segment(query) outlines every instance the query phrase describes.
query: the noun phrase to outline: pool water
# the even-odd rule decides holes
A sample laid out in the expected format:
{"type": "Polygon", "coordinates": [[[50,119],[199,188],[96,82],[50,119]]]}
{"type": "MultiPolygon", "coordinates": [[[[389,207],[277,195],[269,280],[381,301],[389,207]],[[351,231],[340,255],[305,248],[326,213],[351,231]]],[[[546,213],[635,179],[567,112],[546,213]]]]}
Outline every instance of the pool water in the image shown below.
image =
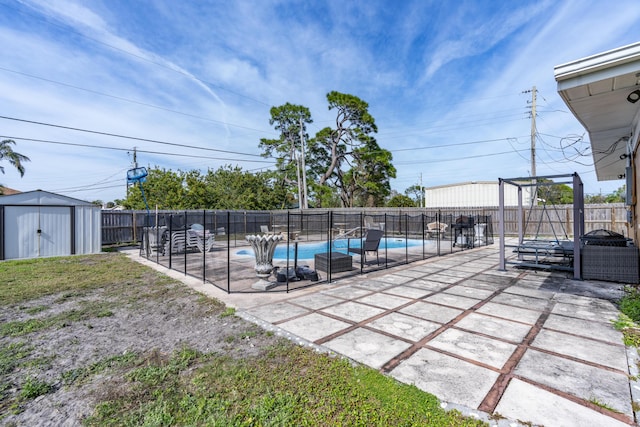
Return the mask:
{"type": "MultiPolygon", "coordinates": [[[[328,242],[320,242],[316,243],[298,243],[298,259],[314,259],[315,254],[328,252],[328,242]]],[[[423,244],[423,240],[414,239],[392,238],[383,238],[380,243],[379,250],[392,249],[420,246],[423,244]]],[[[293,260],[295,256],[295,245],[292,243],[282,242],[276,247],[273,258],[279,260],[287,260],[287,254],[289,259],[293,260]]],[[[347,239],[339,239],[334,241],[330,251],[337,252],[347,253],[347,239]]],[[[250,256],[254,256],[253,249],[243,249],[236,252],[237,255],[250,256]]],[[[361,239],[351,239],[349,246],[359,248],[361,244],[361,239]]]]}

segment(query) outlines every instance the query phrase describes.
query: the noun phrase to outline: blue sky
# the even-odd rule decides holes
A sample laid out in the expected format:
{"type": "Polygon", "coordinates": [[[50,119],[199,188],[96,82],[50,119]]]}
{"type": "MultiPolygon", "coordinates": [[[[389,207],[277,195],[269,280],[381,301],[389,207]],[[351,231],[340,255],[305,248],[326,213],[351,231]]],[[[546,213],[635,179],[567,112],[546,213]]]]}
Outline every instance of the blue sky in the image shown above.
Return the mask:
{"type": "Polygon", "coordinates": [[[530,89],[537,86],[537,176],[579,172],[589,194],[615,191],[624,181],[596,181],[587,134],[558,96],[552,68],[558,65],[640,40],[638,0],[520,1],[284,1],[261,1],[0,0],[0,138],[15,138],[18,151],[32,158],[22,179],[5,161],[0,183],[23,191],[42,189],[82,199],[108,201],[124,197],[126,172],[131,167],[133,147],[137,147],[139,165],[178,170],[217,168],[228,164],[252,171],[273,167],[273,161],[259,157],[258,140],[278,137],[269,123],[269,108],[289,102],[310,108],[314,122],[308,129],[311,135],[334,122],[334,115],[327,109],[326,94],[333,90],[355,95],[367,102],[378,127],[377,142],[392,153],[398,173],[391,186],[400,193],[413,184],[432,186],[471,181],[492,181],[530,175],[530,89]]]}

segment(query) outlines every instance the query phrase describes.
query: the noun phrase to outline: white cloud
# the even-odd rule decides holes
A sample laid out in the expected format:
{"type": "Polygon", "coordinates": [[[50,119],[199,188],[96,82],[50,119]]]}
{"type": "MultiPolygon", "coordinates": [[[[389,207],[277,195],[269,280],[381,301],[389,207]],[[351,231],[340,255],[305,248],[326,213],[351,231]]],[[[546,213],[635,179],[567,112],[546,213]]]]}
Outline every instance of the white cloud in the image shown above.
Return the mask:
{"type": "MultiPolygon", "coordinates": [[[[633,27],[640,17],[633,0],[624,0],[615,8],[601,2],[530,2],[503,5],[495,2],[402,2],[392,7],[388,2],[308,2],[298,1],[240,2],[183,3],[179,5],[163,0],[147,4],[133,3],[25,0],[15,6],[29,12],[0,15],[0,67],[67,84],[63,85],[0,70],[0,115],[179,143],[257,154],[259,138],[275,136],[269,123],[269,107],[289,102],[309,106],[315,122],[310,132],[332,124],[334,114],[328,111],[325,96],[331,89],[353,94],[367,101],[379,127],[378,143],[395,151],[398,174],[392,185],[401,192],[421,177],[426,185],[527,175],[530,120],[526,116],[529,94],[519,93],[536,85],[539,91],[539,132],[561,137],[582,132],[572,115],[555,111],[566,109],[556,93],[553,66],[634,41],[633,27]],[[433,148],[428,147],[493,139],[501,141],[433,148]],[[511,153],[488,157],[463,158],[500,152],[511,153]]],[[[128,167],[131,161],[127,153],[18,141],[19,149],[33,159],[23,180],[8,168],[0,182],[24,190],[47,187],[58,189],[98,183],[128,167]]],[[[194,150],[172,148],[147,142],[100,136],[1,120],[0,134],[92,144],[206,155],[194,150]]],[[[551,161],[563,159],[552,147],[541,146],[539,171],[576,170],[588,176],[588,188],[617,188],[621,183],[596,183],[590,167],[551,161]]],[[[178,169],[217,167],[229,161],[140,154],[140,163],[178,169]]],[[[106,200],[124,197],[123,187],[69,195],[106,200]]],[[[237,162],[248,170],[262,164],[237,162]]],[[[559,140],[548,137],[549,144],[559,144],[559,140]]]]}

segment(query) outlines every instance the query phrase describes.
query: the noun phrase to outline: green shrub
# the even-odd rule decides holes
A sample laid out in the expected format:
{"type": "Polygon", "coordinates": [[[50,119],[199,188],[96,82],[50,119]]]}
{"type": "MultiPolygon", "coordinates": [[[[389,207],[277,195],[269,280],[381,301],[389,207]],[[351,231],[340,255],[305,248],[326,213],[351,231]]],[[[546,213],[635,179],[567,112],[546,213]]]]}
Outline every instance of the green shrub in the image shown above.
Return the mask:
{"type": "Polygon", "coordinates": [[[632,287],[625,288],[626,293],[624,297],[620,300],[620,308],[621,312],[628,316],[632,320],[637,323],[640,322],[640,292],[638,288],[632,287]]]}

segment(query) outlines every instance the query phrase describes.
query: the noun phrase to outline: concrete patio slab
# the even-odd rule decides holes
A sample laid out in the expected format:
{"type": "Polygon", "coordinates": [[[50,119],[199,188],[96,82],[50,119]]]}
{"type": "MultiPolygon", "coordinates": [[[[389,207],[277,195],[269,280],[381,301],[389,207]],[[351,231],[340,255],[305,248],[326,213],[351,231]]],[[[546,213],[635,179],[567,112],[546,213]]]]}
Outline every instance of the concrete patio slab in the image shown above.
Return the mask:
{"type": "Polygon", "coordinates": [[[375,279],[378,281],[390,284],[398,285],[399,284],[403,284],[408,282],[412,280],[413,278],[409,276],[398,274],[385,274],[375,279]]]}
{"type": "Polygon", "coordinates": [[[474,277],[474,279],[497,286],[502,288],[511,285],[518,275],[499,275],[492,272],[485,271],[481,273],[474,277]]]}
{"type": "Polygon", "coordinates": [[[279,327],[309,341],[313,342],[351,326],[351,324],[317,313],[312,313],[305,316],[301,317],[278,324],[279,327]]]}
{"type": "Polygon", "coordinates": [[[463,310],[432,304],[425,302],[419,301],[400,310],[400,312],[427,320],[440,323],[446,323],[452,320],[461,314],[463,310]]]}
{"type": "Polygon", "coordinates": [[[451,307],[466,309],[470,308],[479,303],[482,300],[478,299],[470,298],[452,294],[442,292],[428,297],[423,300],[431,303],[439,304],[451,307]]]}
{"type": "Polygon", "coordinates": [[[317,293],[312,295],[307,295],[289,300],[289,302],[305,307],[312,310],[316,310],[333,305],[344,302],[344,300],[339,298],[324,294],[320,293],[317,293]]]}
{"type": "Polygon", "coordinates": [[[496,408],[496,412],[511,419],[543,426],[566,427],[593,426],[604,427],[628,427],[628,424],[550,392],[520,380],[514,379],[509,384],[500,402],[496,408]]]}
{"type": "Polygon", "coordinates": [[[478,273],[476,272],[472,272],[460,270],[458,270],[458,266],[450,269],[444,270],[438,274],[449,276],[454,278],[463,279],[469,278],[478,273]]]}
{"type": "Polygon", "coordinates": [[[625,353],[622,344],[614,345],[608,343],[604,343],[587,338],[579,337],[560,332],[544,329],[542,329],[533,342],[531,346],[585,361],[607,366],[624,372],[627,368],[627,362],[625,353]]]}
{"type": "Polygon", "coordinates": [[[466,297],[475,299],[480,300],[486,299],[494,293],[492,290],[480,289],[463,285],[456,285],[443,291],[448,294],[453,294],[466,297]]]}
{"type": "Polygon", "coordinates": [[[586,320],[605,322],[611,322],[616,320],[618,316],[617,310],[613,309],[609,309],[595,306],[591,308],[569,303],[557,303],[551,313],[565,316],[579,318],[586,320]]]}
{"type": "Polygon", "coordinates": [[[441,324],[420,319],[399,313],[391,313],[382,317],[367,324],[367,327],[373,328],[402,338],[417,342],[436,330],[442,326],[441,324]]]}
{"type": "Polygon", "coordinates": [[[461,278],[441,273],[437,273],[429,276],[429,280],[449,284],[453,284],[458,282],[461,281],[461,278]]]}
{"type": "Polygon", "coordinates": [[[324,343],[325,346],[334,351],[366,365],[378,369],[391,359],[411,346],[411,344],[400,340],[391,338],[385,335],[361,328],[358,328],[354,330],[324,343]]]}
{"type": "Polygon", "coordinates": [[[378,315],[384,312],[384,309],[372,307],[364,304],[363,304],[350,301],[323,309],[322,308],[321,312],[329,314],[357,323],[378,315]]]}
{"type": "Polygon", "coordinates": [[[516,349],[516,345],[455,329],[448,329],[440,334],[436,337],[428,342],[428,347],[442,350],[448,353],[464,359],[470,359],[488,365],[497,369],[501,369],[516,349]]]}
{"type": "Polygon", "coordinates": [[[272,323],[278,322],[298,316],[310,313],[310,311],[306,309],[287,302],[279,302],[281,303],[276,303],[269,306],[260,306],[246,310],[252,315],[272,323]]]}
{"type": "Polygon", "coordinates": [[[590,365],[553,355],[529,349],[522,358],[514,372],[519,376],[531,380],[562,392],[568,393],[587,402],[595,401],[608,406],[632,418],[633,414],[630,401],[626,374],[597,368],[590,365]]]}
{"type": "Polygon", "coordinates": [[[395,286],[394,284],[388,283],[382,281],[376,280],[368,280],[361,283],[355,283],[352,285],[369,291],[381,291],[389,288],[395,286]]]}
{"type": "Polygon", "coordinates": [[[350,286],[345,286],[343,287],[339,287],[334,289],[328,290],[321,292],[325,295],[327,295],[345,299],[348,300],[358,298],[372,293],[372,291],[363,289],[358,287],[350,286]]]}
{"type": "Polygon", "coordinates": [[[515,343],[521,343],[530,330],[532,325],[528,325],[485,315],[475,312],[468,315],[454,325],[458,328],[465,329],[494,337],[515,343]]]}
{"type": "Polygon", "coordinates": [[[402,276],[411,277],[409,278],[416,279],[423,278],[429,274],[422,271],[420,271],[409,269],[406,269],[399,271],[395,274],[402,276]]]}
{"type": "Polygon", "coordinates": [[[498,295],[491,300],[495,303],[500,303],[532,310],[537,310],[542,311],[546,308],[549,303],[548,299],[544,299],[536,298],[510,293],[503,293],[498,295]]]}
{"type": "Polygon", "coordinates": [[[414,301],[412,299],[396,296],[378,293],[377,293],[354,300],[357,302],[374,306],[386,309],[391,309],[404,305],[414,301]]]}
{"type": "Polygon", "coordinates": [[[497,303],[492,302],[488,302],[478,309],[476,312],[502,318],[508,320],[531,324],[535,324],[540,316],[540,312],[497,303]]]}
{"type": "Polygon", "coordinates": [[[419,299],[429,295],[431,291],[424,289],[419,288],[412,286],[401,285],[399,286],[395,286],[385,290],[384,293],[389,294],[401,296],[414,299],[419,299]]]}
{"type": "Polygon", "coordinates": [[[593,321],[551,314],[544,324],[544,328],[575,335],[579,335],[594,339],[608,342],[612,344],[620,344],[622,341],[622,333],[612,328],[609,322],[593,321]]]}
{"type": "Polygon", "coordinates": [[[468,279],[463,282],[465,286],[472,287],[480,289],[484,289],[492,291],[499,290],[507,286],[499,285],[493,283],[485,281],[480,280],[476,277],[468,279]]]}
{"type": "Polygon", "coordinates": [[[421,349],[400,364],[390,372],[391,376],[402,382],[414,385],[424,391],[434,394],[443,400],[457,403],[472,408],[477,408],[493,385],[498,377],[498,373],[494,371],[473,364],[429,349],[421,349]]]}
{"type": "Polygon", "coordinates": [[[517,285],[507,287],[504,292],[508,294],[524,296],[545,300],[549,300],[555,297],[555,292],[551,292],[546,290],[540,290],[538,286],[528,286],[530,285],[523,286],[519,281],[517,285]]]}
{"type": "Polygon", "coordinates": [[[412,287],[426,290],[432,292],[436,292],[441,290],[451,285],[445,283],[422,279],[417,279],[406,284],[412,287]]]}

